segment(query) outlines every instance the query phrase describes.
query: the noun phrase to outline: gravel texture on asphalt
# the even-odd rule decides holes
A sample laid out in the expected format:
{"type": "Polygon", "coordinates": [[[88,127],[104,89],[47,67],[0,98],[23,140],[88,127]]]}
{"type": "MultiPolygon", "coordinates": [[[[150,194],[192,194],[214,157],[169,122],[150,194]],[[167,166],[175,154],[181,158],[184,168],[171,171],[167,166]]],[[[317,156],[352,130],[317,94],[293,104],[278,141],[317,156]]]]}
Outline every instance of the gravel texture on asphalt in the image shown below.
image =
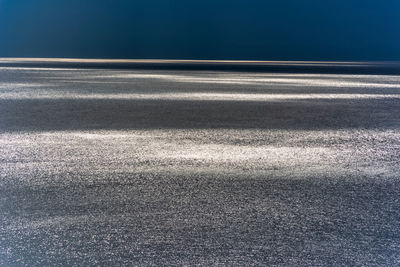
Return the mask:
{"type": "Polygon", "coordinates": [[[35,266],[206,265],[347,266],[400,266],[400,76],[387,74],[337,73],[300,73],[298,66],[292,74],[287,69],[283,72],[191,69],[187,70],[160,68],[78,68],[30,64],[5,65],[0,63],[0,266],[35,266]]]}

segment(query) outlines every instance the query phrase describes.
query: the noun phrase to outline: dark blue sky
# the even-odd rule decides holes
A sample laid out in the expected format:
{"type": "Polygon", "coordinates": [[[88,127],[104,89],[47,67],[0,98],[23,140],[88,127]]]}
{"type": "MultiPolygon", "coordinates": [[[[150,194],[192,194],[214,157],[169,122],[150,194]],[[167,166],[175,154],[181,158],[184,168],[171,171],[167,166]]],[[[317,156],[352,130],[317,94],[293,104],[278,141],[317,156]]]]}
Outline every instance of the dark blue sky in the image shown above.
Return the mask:
{"type": "Polygon", "coordinates": [[[156,58],[179,59],[247,59],[270,60],[400,60],[400,0],[200,0],[26,0],[0,0],[0,56],[27,57],[73,57],[96,58],[156,58]]]}

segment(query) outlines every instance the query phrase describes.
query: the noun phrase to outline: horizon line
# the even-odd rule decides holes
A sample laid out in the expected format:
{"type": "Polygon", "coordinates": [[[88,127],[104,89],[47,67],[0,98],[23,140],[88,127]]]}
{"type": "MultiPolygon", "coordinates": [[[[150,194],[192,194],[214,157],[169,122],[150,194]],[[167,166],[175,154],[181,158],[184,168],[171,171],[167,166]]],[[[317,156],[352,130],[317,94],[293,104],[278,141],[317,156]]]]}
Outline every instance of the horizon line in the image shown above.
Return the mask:
{"type": "Polygon", "coordinates": [[[324,60],[257,60],[253,60],[217,59],[134,59],[112,58],[91,58],[59,57],[61,58],[55,57],[0,57],[0,63],[28,61],[35,62],[64,62],[77,63],[81,62],[86,63],[232,63],[265,64],[280,64],[278,63],[287,64],[400,64],[400,61],[364,61],[324,60]]]}

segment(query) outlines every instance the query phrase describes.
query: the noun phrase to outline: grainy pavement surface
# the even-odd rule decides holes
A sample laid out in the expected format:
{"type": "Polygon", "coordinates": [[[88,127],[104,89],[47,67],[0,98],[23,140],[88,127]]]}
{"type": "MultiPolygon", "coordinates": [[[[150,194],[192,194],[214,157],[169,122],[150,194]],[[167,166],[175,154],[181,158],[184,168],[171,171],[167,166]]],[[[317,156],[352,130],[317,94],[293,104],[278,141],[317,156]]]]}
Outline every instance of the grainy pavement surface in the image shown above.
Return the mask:
{"type": "Polygon", "coordinates": [[[325,69],[316,63],[283,68],[277,63],[269,63],[268,68],[221,68],[209,63],[201,68],[157,65],[121,66],[107,62],[99,65],[50,64],[3,60],[0,64],[0,266],[216,265],[337,266],[400,266],[400,76],[392,71],[378,71],[382,66],[365,67],[361,63],[349,70],[348,63],[325,69]]]}

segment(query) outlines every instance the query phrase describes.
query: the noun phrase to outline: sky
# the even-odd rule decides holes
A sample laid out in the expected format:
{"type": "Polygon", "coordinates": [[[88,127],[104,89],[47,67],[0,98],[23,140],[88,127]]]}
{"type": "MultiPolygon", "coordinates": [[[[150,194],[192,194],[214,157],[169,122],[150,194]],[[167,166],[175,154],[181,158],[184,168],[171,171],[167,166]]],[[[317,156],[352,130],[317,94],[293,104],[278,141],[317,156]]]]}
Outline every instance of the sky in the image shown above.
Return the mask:
{"type": "Polygon", "coordinates": [[[0,0],[0,57],[62,57],[85,58],[168,59],[231,59],[254,60],[400,60],[400,0],[394,0],[148,0],[0,0]]]}

